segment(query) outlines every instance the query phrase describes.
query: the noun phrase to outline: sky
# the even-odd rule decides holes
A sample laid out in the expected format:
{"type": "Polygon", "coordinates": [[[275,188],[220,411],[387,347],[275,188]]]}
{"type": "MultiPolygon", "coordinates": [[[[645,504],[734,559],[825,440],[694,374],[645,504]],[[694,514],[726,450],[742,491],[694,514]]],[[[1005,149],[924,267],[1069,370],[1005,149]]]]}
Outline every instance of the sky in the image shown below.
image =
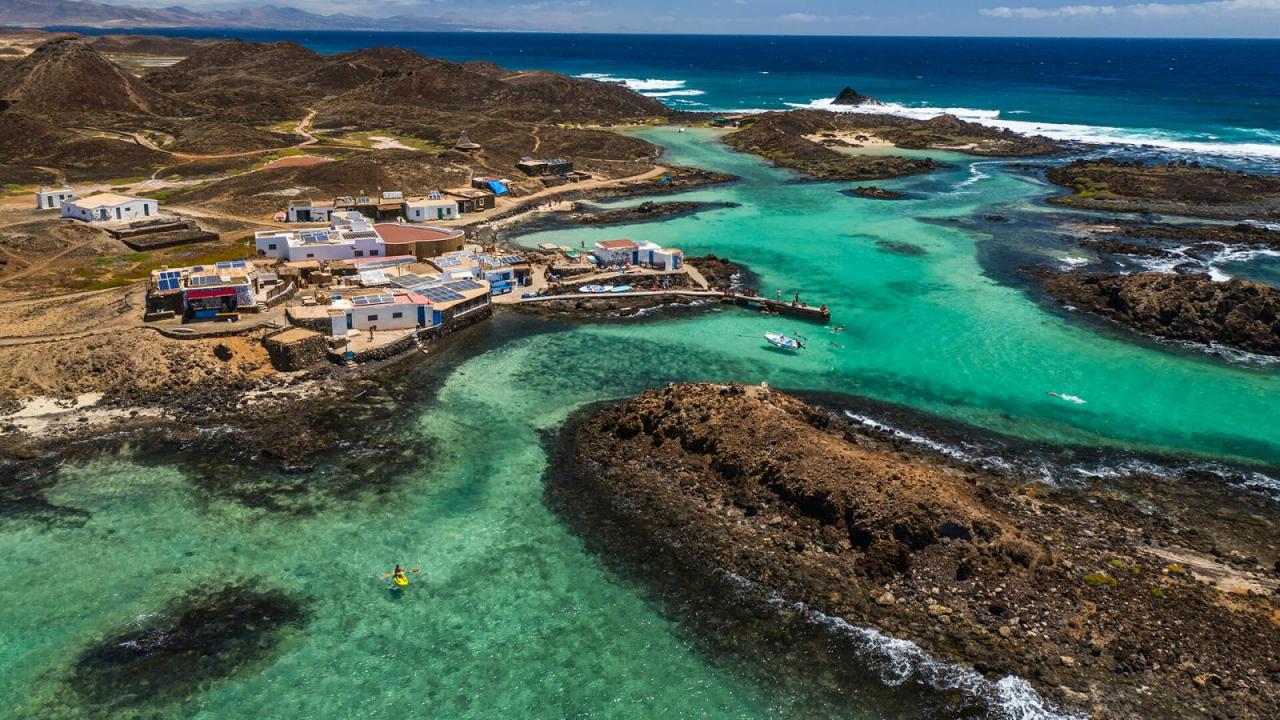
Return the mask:
{"type": "Polygon", "coordinates": [[[1169,0],[1165,2],[1064,4],[1061,0],[723,0],[489,0],[479,3],[469,0],[109,0],[117,4],[163,6],[179,4],[194,9],[223,9],[240,5],[287,5],[323,14],[356,13],[441,17],[503,29],[585,32],[727,33],[755,34],[1167,37],[1280,37],[1280,0],[1169,0]]]}

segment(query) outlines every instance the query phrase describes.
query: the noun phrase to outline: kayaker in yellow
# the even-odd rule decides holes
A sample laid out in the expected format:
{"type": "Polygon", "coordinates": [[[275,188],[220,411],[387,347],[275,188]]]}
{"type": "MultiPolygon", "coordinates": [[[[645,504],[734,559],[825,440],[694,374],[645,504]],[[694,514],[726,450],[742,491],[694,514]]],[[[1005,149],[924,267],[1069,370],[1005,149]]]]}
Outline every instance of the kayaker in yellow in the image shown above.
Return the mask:
{"type": "Polygon", "coordinates": [[[399,586],[404,586],[408,584],[408,578],[403,568],[398,564],[396,564],[392,576],[392,581],[399,586]]]}

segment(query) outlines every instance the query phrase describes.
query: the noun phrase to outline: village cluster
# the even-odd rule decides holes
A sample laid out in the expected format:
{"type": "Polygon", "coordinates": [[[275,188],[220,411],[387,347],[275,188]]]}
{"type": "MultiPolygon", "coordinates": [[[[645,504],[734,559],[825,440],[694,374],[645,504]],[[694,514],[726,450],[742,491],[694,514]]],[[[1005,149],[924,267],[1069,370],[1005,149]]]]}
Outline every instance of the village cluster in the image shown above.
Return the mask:
{"type": "MultiPolygon", "coordinates": [[[[146,319],[173,332],[196,332],[181,326],[198,321],[227,321],[233,328],[260,324],[261,317],[243,318],[271,310],[290,326],[273,339],[288,365],[301,365],[324,353],[354,359],[410,339],[420,342],[490,316],[494,296],[525,297],[558,290],[546,287],[529,290],[536,280],[558,282],[564,274],[597,277],[616,271],[684,272],[681,251],[626,239],[598,241],[591,249],[549,246],[527,255],[469,243],[466,231],[450,222],[497,208],[497,199],[511,191],[510,179],[477,176],[468,187],[441,189],[414,196],[397,191],[293,201],[274,217],[277,227],[254,233],[252,257],[189,267],[164,267],[152,271],[146,295],[146,319]]],[[[163,211],[156,199],[105,192],[80,197],[70,189],[41,189],[35,196],[38,210],[58,210],[63,217],[93,224],[134,247],[160,247],[216,237],[187,220],[163,211]]],[[[574,170],[571,161],[524,159],[516,167],[527,175],[557,184],[589,177],[574,170]]],[[[590,293],[615,287],[588,285],[590,293]]]]}

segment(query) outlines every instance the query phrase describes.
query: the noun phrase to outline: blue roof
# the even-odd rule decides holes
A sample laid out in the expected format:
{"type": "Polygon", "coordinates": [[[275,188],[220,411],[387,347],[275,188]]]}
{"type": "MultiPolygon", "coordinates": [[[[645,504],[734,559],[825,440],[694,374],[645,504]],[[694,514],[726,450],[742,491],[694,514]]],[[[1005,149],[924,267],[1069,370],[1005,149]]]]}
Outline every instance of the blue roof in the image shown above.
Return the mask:
{"type": "Polygon", "coordinates": [[[490,180],[487,184],[496,196],[500,196],[508,192],[508,188],[499,181],[495,180],[490,180]]]}

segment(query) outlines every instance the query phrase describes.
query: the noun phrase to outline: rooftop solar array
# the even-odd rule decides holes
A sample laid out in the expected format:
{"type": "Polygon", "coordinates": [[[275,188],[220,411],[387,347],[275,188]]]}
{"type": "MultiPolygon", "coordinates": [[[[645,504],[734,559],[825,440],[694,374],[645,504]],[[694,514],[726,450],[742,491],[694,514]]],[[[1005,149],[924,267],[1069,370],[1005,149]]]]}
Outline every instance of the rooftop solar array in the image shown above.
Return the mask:
{"type": "Polygon", "coordinates": [[[158,290],[164,291],[169,290],[175,290],[180,288],[180,282],[181,273],[178,271],[162,271],[159,275],[156,285],[158,290]]]}
{"type": "Polygon", "coordinates": [[[500,261],[506,264],[513,264],[525,261],[522,255],[509,255],[499,258],[500,261]]]}
{"type": "Polygon", "coordinates": [[[188,278],[188,286],[193,288],[198,287],[206,287],[227,284],[221,277],[214,275],[193,275],[188,278]]]}
{"type": "Polygon", "coordinates": [[[416,291],[433,303],[446,302],[463,299],[464,296],[444,286],[435,286],[416,291]]]}
{"type": "Polygon", "coordinates": [[[392,283],[402,288],[416,292],[425,287],[436,285],[440,283],[439,277],[433,276],[422,276],[411,273],[407,273],[399,276],[390,278],[392,283]]]}
{"type": "Polygon", "coordinates": [[[299,240],[304,243],[312,243],[327,242],[329,239],[329,234],[327,230],[311,230],[307,231],[302,231],[298,233],[299,240]]]}
{"type": "Polygon", "coordinates": [[[462,265],[462,259],[455,257],[438,257],[433,260],[433,263],[441,267],[450,267],[462,265]]]}
{"type": "Polygon", "coordinates": [[[456,291],[463,291],[479,289],[483,288],[484,286],[474,280],[468,279],[463,279],[447,283],[442,287],[456,291]]]}
{"type": "Polygon", "coordinates": [[[387,294],[377,294],[375,295],[366,295],[356,296],[352,298],[352,304],[357,307],[362,306],[384,304],[394,302],[394,296],[387,294]]]}
{"type": "Polygon", "coordinates": [[[247,267],[245,260],[237,260],[235,261],[220,261],[215,264],[218,269],[231,269],[235,268],[238,269],[247,267]]]}
{"type": "Polygon", "coordinates": [[[344,231],[343,234],[344,238],[351,239],[369,239],[376,240],[379,236],[375,231],[369,230],[352,230],[348,231],[344,231]]]}

